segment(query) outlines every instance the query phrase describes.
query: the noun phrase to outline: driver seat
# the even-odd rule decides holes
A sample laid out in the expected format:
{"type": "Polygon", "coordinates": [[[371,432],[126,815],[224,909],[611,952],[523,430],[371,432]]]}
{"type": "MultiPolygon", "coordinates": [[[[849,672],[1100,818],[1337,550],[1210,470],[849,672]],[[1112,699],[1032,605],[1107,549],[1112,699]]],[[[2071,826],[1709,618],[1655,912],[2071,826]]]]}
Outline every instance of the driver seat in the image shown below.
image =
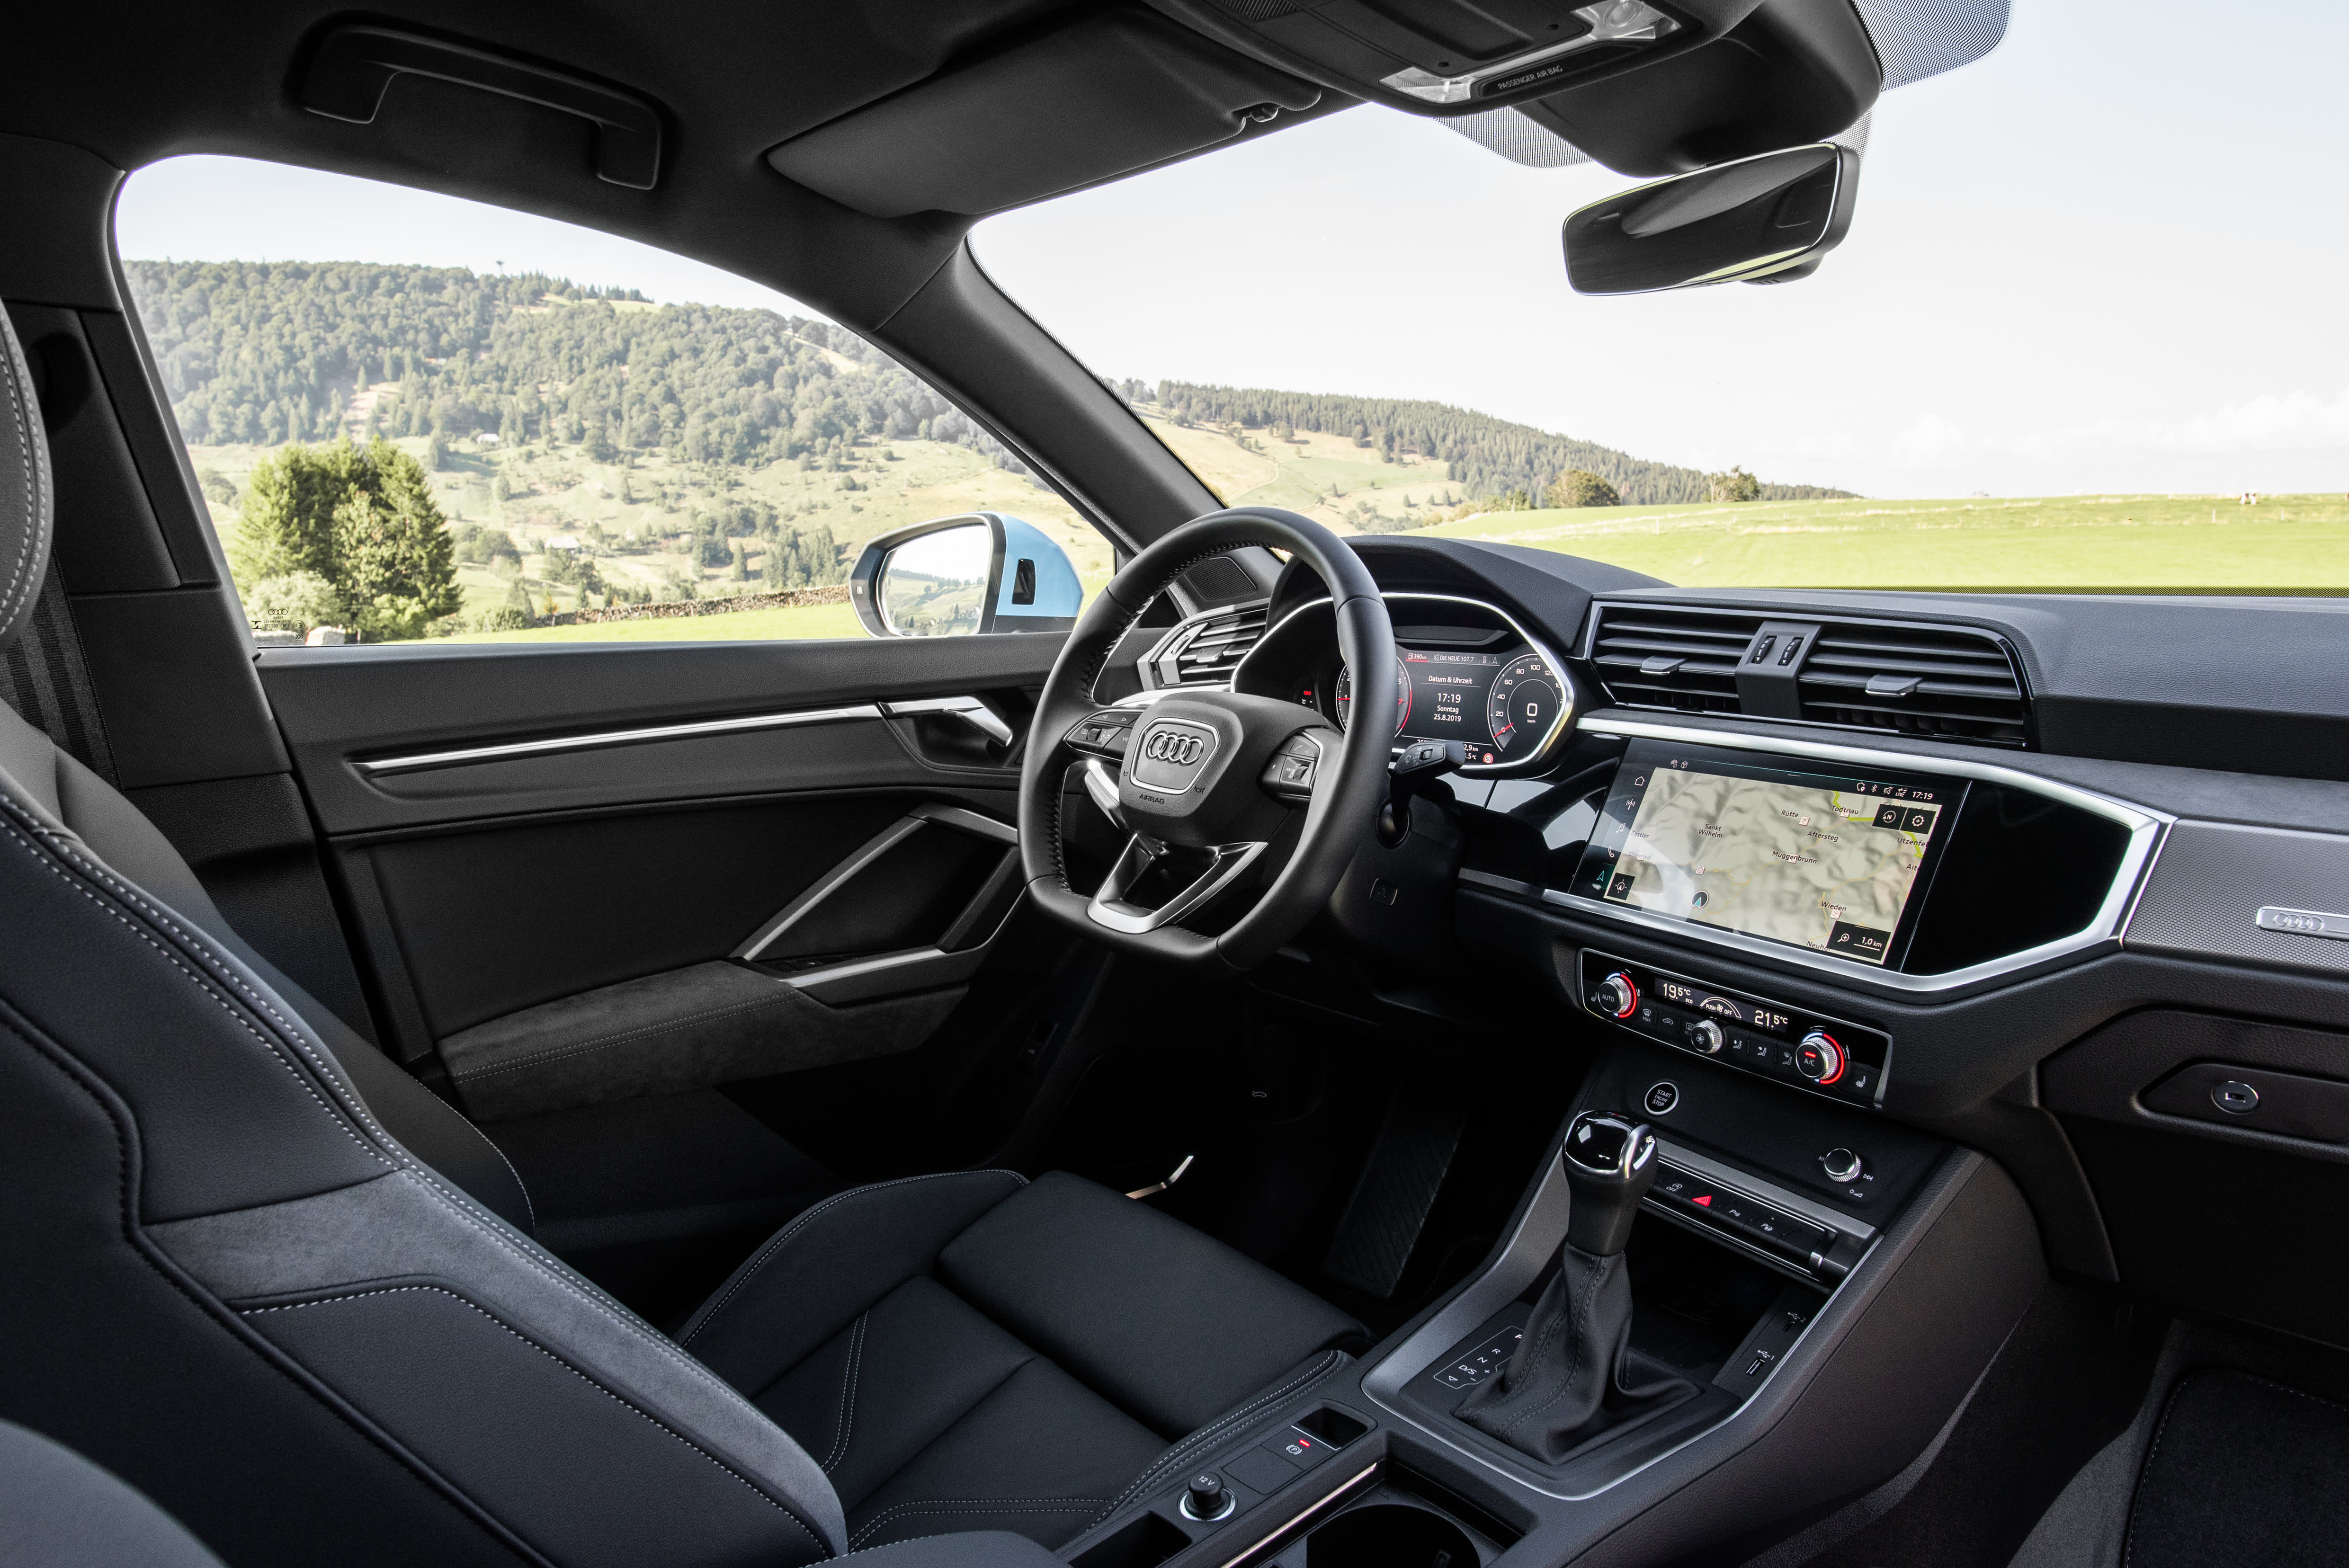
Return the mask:
{"type": "MultiPolygon", "coordinates": [[[[1011,1531],[1054,1547],[1341,1367],[1361,1326],[1272,1272],[1146,1206],[1068,1175],[959,1171],[837,1193],[792,1221],[755,1253],[671,1341],[532,1241],[527,1194],[493,1144],[243,943],[164,836],[121,795],[13,712],[0,707],[0,1416],[68,1444],[146,1492],[231,1563],[796,1564],[950,1530],[1011,1531]]],[[[21,348],[0,315],[0,655],[41,614],[67,614],[53,572],[47,451],[21,348]]]]}

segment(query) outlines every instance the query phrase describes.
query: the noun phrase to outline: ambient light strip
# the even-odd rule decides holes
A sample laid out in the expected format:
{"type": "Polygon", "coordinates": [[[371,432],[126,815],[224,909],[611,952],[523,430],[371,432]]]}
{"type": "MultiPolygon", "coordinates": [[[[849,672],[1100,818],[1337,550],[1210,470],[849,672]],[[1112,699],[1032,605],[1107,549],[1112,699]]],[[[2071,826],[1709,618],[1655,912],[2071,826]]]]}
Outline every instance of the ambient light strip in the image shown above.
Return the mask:
{"type": "Polygon", "coordinates": [[[406,755],[359,761],[355,766],[370,777],[438,768],[719,735],[860,720],[877,720],[885,717],[879,706],[868,703],[832,708],[803,710],[603,732],[406,755]]]}

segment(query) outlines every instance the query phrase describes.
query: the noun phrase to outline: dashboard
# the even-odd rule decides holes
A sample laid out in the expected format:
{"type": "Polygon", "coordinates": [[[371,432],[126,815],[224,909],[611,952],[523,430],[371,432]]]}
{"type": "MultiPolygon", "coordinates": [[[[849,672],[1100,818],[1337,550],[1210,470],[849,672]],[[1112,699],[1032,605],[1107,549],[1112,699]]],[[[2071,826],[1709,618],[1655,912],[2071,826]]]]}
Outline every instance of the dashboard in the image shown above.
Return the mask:
{"type": "MultiPolygon", "coordinates": [[[[1679,590],[1594,562],[1481,542],[1392,536],[1351,541],[1387,598],[1401,658],[1376,684],[1377,722],[1402,738],[1459,739],[1471,756],[1453,779],[1462,844],[1425,892],[1402,882],[1388,919],[1400,934],[1371,962],[1271,965],[1250,983],[1367,1018],[1447,1016],[1472,1034],[1502,1019],[1488,999],[1547,993],[1558,1047],[1607,1050],[1684,1095],[1720,1072],[1765,1079],[1826,1115],[1921,1127],[1991,1155],[2023,1188],[2054,1267],[2221,1315],[2349,1346],[2349,1278],[2293,1264],[2349,1196],[2349,703],[2309,672],[2349,667],[2349,603],[2329,601],[1679,590]]],[[[1264,631],[1228,669],[1234,689],[1300,702],[1346,725],[1365,721],[1371,683],[1342,666],[1322,585],[1293,565],[1259,610],[1264,631]]],[[[1840,1136],[1865,1156],[1862,1126],[1840,1136]]]]}

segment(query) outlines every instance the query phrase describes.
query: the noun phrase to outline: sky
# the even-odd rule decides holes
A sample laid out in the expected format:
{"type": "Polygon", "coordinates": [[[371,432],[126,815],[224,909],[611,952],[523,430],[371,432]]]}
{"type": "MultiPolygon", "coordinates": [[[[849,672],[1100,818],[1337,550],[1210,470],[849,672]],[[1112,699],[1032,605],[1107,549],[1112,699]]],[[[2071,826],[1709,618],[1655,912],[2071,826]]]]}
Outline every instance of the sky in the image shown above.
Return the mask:
{"type": "MultiPolygon", "coordinates": [[[[989,274],[1100,374],[1445,400],[1661,460],[1890,496],[2349,490],[2349,122],[2338,63],[2349,55],[2349,7],[2307,0],[2222,9],[2164,0],[2016,0],[2007,40],[1981,62],[1887,95],[1875,112],[1850,237],[1809,280],[1605,300],[1568,289],[1557,238],[1566,213],[1635,181],[1590,165],[1541,171],[1513,164],[1434,123],[1374,108],[1351,110],[1174,167],[984,222],[972,241],[989,274]]],[[[524,215],[308,171],[199,157],[134,174],[117,214],[127,257],[364,259],[545,270],[669,299],[797,308],[767,289],[641,245],[524,215]]]]}

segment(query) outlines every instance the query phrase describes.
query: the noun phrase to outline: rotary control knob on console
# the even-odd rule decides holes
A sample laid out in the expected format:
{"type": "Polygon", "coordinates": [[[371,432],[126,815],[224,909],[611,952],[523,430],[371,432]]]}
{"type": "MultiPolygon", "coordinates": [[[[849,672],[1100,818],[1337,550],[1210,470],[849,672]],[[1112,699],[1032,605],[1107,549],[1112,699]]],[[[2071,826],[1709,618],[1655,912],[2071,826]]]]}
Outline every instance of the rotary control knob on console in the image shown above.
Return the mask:
{"type": "Polygon", "coordinates": [[[1803,1077],[1823,1086],[1831,1085],[1842,1079],[1848,1065],[1847,1055],[1833,1037],[1819,1029],[1813,1029],[1803,1037],[1795,1053],[1795,1068],[1803,1077]]]}
{"type": "Polygon", "coordinates": [[[1719,1023],[1710,1018],[1699,1020],[1689,1026],[1685,1037],[1692,1048],[1708,1056],[1721,1052],[1725,1041],[1725,1034],[1719,1023]]]}
{"type": "Polygon", "coordinates": [[[1831,1181],[1846,1185],[1857,1181],[1866,1171],[1862,1157],[1847,1148],[1837,1147],[1828,1151],[1820,1158],[1824,1172],[1831,1181]]]}
{"type": "Polygon", "coordinates": [[[1594,1007],[1606,1015],[1619,1019],[1630,1016],[1637,1009],[1639,1003],[1639,990],[1627,974],[1618,971],[1609,975],[1594,988],[1591,1000],[1594,1007]]]}

